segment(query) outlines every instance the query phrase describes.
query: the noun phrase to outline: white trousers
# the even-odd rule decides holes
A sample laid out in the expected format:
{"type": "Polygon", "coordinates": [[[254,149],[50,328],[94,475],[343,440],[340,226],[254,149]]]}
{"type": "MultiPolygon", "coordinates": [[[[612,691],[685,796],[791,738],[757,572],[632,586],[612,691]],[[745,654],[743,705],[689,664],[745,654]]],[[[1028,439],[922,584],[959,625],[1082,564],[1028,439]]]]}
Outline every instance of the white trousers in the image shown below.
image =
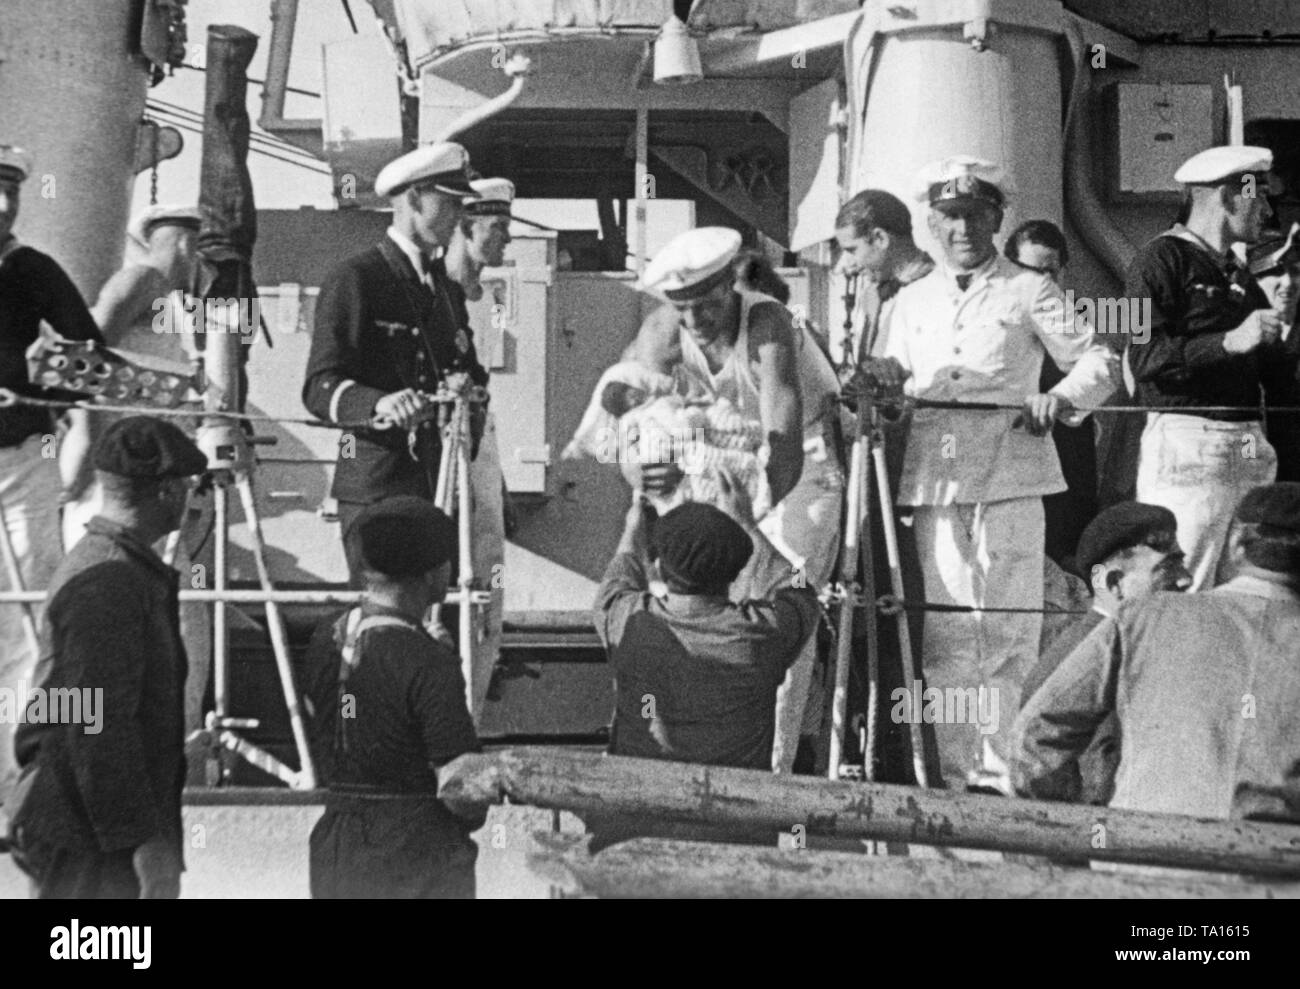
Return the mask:
{"type": "Polygon", "coordinates": [[[1141,441],[1136,492],[1139,501],[1167,507],[1177,517],[1178,541],[1186,556],[1186,564],[1193,577],[1191,592],[1213,588],[1235,509],[1242,497],[1254,487],[1273,482],[1277,471],[1277,457],[1259,422],[1223,422],[1192,415],[1149,413],[1141,441]]]}
{"type": "MultiPolygon", "coordinates": [[[[839,549],[844,478],[836,458],[824,442],[818,439],[805,443],[805,456],[800,481],[793,490],[758,523],[761,530],[811,587],[819,590],[830,580],[839,549]]],[[[823,724],[822,691],[815,682],[817,641],[815,632],[806,642],[796,662],[790,667],[777,695],[772,771],[789,773],[793,768],[800,735],[818,735],[823,724]]]]}
{"type": "MultiPolygon", "coordinates": [[[[925,612],[922,660],[928,699],[937,697],[940,703],[898,705],[892,709],[905,719],[918,713],[933,723],[943,778],[948,787],[962,790],[968,785],[989,786],[1011,794],[1007,746],[1023,682],[1037,658],[1042,624],[1042,614],[925,612]]],[[[1044,516],[1041,497],[1029,497],[986,503],[915,507],[914,525],[928,603],[977,607],[1040,609],[1043,605],[1043,560],[1044,516]]]]}
{"type": "MultiPolygon", "coordinates": [[[[54,451],[49,438],[35,434],[18,446],[0,448],[0,498],[6,533],[15,556],[25,590],[46,590],[62,556],[59,517],[61,481],[56,459],[41,454],[54,451]]],[[[0,690],[20,696],[19,684],[33,677],[37,658],[25,632],[21,606],[0,603],[0,690]]],[[[0,805],[17,779],[18,769],[13,749],[14,719],[0,717],[0,805]]],[[[7,568],[0,565],[0,588],[12,592],[7,568]]],[[[39,627],[43,606],[32,605],[32,613],[39,627]]]]}

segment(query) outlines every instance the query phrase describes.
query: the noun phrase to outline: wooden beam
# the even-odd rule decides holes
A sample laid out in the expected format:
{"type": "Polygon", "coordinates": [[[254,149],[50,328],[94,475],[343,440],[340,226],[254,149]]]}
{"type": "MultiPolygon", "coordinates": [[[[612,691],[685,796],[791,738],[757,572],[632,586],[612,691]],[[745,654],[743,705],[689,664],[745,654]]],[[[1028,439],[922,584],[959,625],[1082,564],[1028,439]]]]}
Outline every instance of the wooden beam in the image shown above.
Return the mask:
{"type": "Polygon", "coordinates": [[[530,869],[568,894],[613,898],[776,898],[1065,899],[1300,899],[1300,882],[1251,883],[1227,881],[1218,877],[1170,877],[1018,863],[989,864],[808,850],[786,850],[701,842],[638,838],[590,854],[590,836],[535,832],[526,860],[530,869]]]}
{"type": "Polygon", "coordinates": [[[450,803],[481,807],[506,800],[546,808],[570,810],[582,817],[598,816],[722,826],[746,833],[765,828],[780,834],[805,833],[1062,857],[1236,872],[1279,877],[1300,877],[1300,826],[1228,821],[976,795],[887,784],[867,784],[775,775],[766,772],[634,759],[563,750],[524,747],[461,757],[442,771],[440,792],[450,803]]]}

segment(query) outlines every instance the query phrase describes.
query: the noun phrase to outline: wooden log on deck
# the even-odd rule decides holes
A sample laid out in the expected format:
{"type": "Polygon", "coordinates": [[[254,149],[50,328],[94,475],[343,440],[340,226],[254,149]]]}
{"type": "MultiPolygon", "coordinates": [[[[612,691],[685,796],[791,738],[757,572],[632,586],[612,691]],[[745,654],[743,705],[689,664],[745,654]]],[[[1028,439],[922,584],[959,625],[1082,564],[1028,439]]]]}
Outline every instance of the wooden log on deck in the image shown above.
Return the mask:
{"type": "Polygon", "coordinates": [[[758,828],[793,836],[802,833],[1032,854],[1058,858],[1095,860],[1300,878],[1300,827],[1271,823],[1216,820],[932,790],[889,784],[869,784],[673,762],[634,759],[558,749],[521,747],[488,754],[462,756],[443,770],[440,792],[449,803],[480,807],[504,801],[571,811],[584,819],[612,818],[718,826],[751,834],[758,828]]]}
{"type": "Polygon", "coordinates": [[[534,833],[528,857],[529,867],[567,894],[614,898],[902,898],[985,899],[1029,898],[1112,899],[1157,898],[1200,899],[1249,898],[1300,898],[1300,882],[1233,882],[1209,873],[1202,878],[1167,878],[1046,865],[994,864],[803,850],[783,850],[712,843],[639,838],[590,854],[590,836],[534,833]]]}

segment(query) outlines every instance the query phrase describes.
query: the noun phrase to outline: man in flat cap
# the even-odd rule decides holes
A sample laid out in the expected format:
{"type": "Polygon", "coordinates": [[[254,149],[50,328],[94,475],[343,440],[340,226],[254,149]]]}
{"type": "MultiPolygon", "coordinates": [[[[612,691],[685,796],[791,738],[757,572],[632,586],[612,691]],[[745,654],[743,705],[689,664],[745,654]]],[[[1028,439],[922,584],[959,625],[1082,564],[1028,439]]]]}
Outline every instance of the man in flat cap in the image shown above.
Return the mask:
{"type": "MultiPolygon", "coordinates": [[[[442,255],[462,215],[464,201],[475,196],[469,182],[467,152],[458,144],[443,142],[423,146],[387,164],[376,180],[376,192],[391,199],[394,219],[381,243],[343,261],[322,282],[302,396],[308,411],[327,421],[356,423],[380,416],[394,425],[386,429],[359,428],[342,434],[331,494],[338,501],[345,551],[351,545],[345,536],[366,504],[403,493],[433,500],[442,442],[427,395],[446,382],[453,390],[487,383],[487,372],[480,366],[469,331],[458,323],[442,255]]],[[[361,560],[351,552],[347,562],[354,587],[361,584],[361,560]]]]}
{"type": "MultiPolygon", "coordinates": [[[[927,602],[968,607],[1025,609],[1022,613],[928,612],[925,618],[921,661],[928,686],[942,690],[995,690],[1002,710],[1018,707],[1022,682],[1038,655],[1043,605],[1044,495],[1066,490],[1050,432],[1056,423],[1077,424],[1084,419],[1075,409],[1101,404],[1115,388],[1117,360],[1085,323],[1066,311],[1061,290],[1046,274],[1025,269],[999,255],[992,240],[1002,223],[1006,194],[1001,168],[978,158],[959,156],[927,165],[918,176],[917,199],[930,205],[929,227],[942,253],[935,271],[899,291],[887,318],[885,356],[866,360],[864,370],[885,393],[905,392],[920,399],[1012,405],[1019,411],[979,412],[918,408],[914,414],[895,503],[912,511],[927,602]],[[1038,391],[1044,357],[1050,357],[1066,376],[1045,394],[1038,391]]],[[[939,760],[945,785],[1009,791],[1006,728],[986,734],[978,724],[935,724],[939,760]]]]}
{"type": "MultiPolygon", "coordinates": [[[[446,255],[452,297],[460,327],[472,337],[468,302],[482,300],[485,290],[480,278],[484,268],[502,266],[506,247],[510,244],[511,209],[515,194],[514,184],[506,178],[485,178],[470,181],[476,198],[467,201],[446,255]]],[[[493,414],[477,406],[475,410],[483,416],[480,442],[469,471],[473,516],[473,573],[488,574],[504,563],[504,541],[513,529],[514,518],[501,464],[493,414]]],[[[484,617],[484,627],[475,652],[472,689],[472,712],[478,722],[499,654],[504,598],[504,589],[494,585],[484,617]]],[[[490,301],[494,320],[507,300],[494,296],[490,301]]],[[[493,292],[502,292],[499,282],[493,292]]]]}
{"type": "Polygon", "coordinates": [[[422,624],[423,615],[445,595],[456,545],[456,525],[425,498],[398,496],[366,506],[349,531],[366,582],[363,604],[320,628],[309,648],[304,689],[317,765],[329,790],[328,807],[311,834],[311,889],[314,898],[474,898],[476,849],[468,834],[482,822],[459,819],[437,799],[438,771],[457,756],[479,749],[466,701],[466,690],[459,659],[451,648],[431,637],[422,624]]]}
{"type": "Polygon", "coordinates": [[[620,545],[604,576],[595,605],[596,626],[614,670],[617,702],[610,750],[611,754],[757,769],[771,768],[777,690],[807,640],[814,634],[820,613],[814,590],[794,583],[789,565],[754,522],[745,486],[724,474],[721,481],[723,510],[705,503],[686,502],[657,519],[647,546],[644,507],[635,495],[620,545]],[[755,597],[737,603],[728,596],[730,587],[753,555],[755,597]],[[649,593],[647,560],[655,560],[668,592],[662,600],[649,593]]]}
{"type": "MultiPolygon", "coordinates": [[[[833,437],[839,387],[834,371],[807,328],[794,328],[789,311],[776,299],[735,286],[732,264],[742,244],[738,231],[708,226],[674,236],[646,267],[641,287],[665,301],[642,325],[626,356],[657,372],[673,375],[686,384],[692,394],[712,402],[725,397],[741,415],[760,425],[768,453],[766,475],[773,507],[758,523],[803,582],[818,590],[831,578],[839,544],[843,475],[833,437]]],[[[778,694],[777,735],[772,767],[779,772],[792,771],[801,736],[815,735],[821,727],[821,693],[811,689],[816,665],[816,641],[809,640],[778,694]]],[[[665,491],[674,487],[679,473],[672,465],[642,468],[642,486],[648,491],[665,491]]],[[[742,597],[755,596],[751,569],[734,592],[742,597]]]]}
{"type": "Polygon", "coordinates": [[[109,426],[93,451],[96,479],[103,492],[103,508],[56,570],[50,585],[35,692],[38,698],[75,697],[81,702],[58,710],[51,700],[40,717],[33,700],[14,738],[22,774],[9,803],[15,860],[32,878],[34,895],[45,898],[175,898],[181,870],[181,792],[185,776],[183,688],[188,664],[178,628],[178,576],[150,547],[178,526],[192,478],[207,469],[206,457],[177,427],[150,417],[128,417],[109,426]]]}
{"type": "Polygon", "coordinates": [[[1136,404],[1165,411],[1149,411],[1141,440],[1136,489],[1140,501],[1167,506],[1175,515],[1196,591],[1213,587],[1227,538],[1232,508],[1253,487],[1274,480],[1278,458],[1262,426],[1262,404],[1295,404],[1295,357],[1280,343],[1281,319],[1248,269],[1233,255],[1234,242],[1255,243],[1271,211],[1266,199],[1272,156],[1267,149],[1249,146],[1213,147],[1190,158],[1174,175],[1188,189],[1188,219],[1143,246],[1128,272],[1124,295],[1151,302],[1151,325],[1147,342],[1130,341],[1125,354],[1136,382],[1136,404]]]}
{"type": "MultiPolygon", "coordinates": [[[[42,391],[30,383],[26,352],[40,336],[42,320],[67,340],[103,340],[75,285],[55,260],[18,240],[12,230],[19,211],[21,186],[31,171],[30,159],[22,149],[0,144],[0,387],[23,395],[40,397],[42,391]]],[[[15,406],[0,410],[0,534],[11,546],[25,590],[38,590],[47,587],[61,554],[59,507],[62,484],[58,462],[53,457],[54,422],[46,409],[15,406]]],[[[24,628],[22,608],[0,605],[0,690],[11,690],[30,677],[36,658],[24,628]]],[[[6,797],[18,773],[12,752],[12,726],[0,720],[0,802],[6,797]]],[[[0,589],[13,591],[6,567],[0,570],[0,589]]],[[[40,607],[32,606],[32,620],[39,623],[40,607]]],[[[81,464],[68,464],[74,475],[81,464]]]]}
{"type": "MultiPolygon", "coordinates": [[[[1182,592],[1192,583],[1177,538],[1176,519],[1168,509],[1136,502],[1123,502],[1104,509],[1083,529],[1075,557],[1078,571],[1090,584],[1093,605],[1086,615],[1077,617],[1051,640],[1023,684],[1022,706],[1028,702],[1071,652],[1105,619],[1115,617],[1122,603],[1142,600],[1159,591],[1182,592]]],[[[1104,805],[1109,801],[1118,754],[1118,733],[1112,717],[1099,728],[1080,761],[1082,779],[1081,802],[1104,805]]]]}
{"type": "Polygon", "coordinates": [[[1295,768],[1300,762],[1300,733],[1296,729],[1296,711],[1300,709],[1300,666],[1296,661],[1296,643],[1300,641],[1300,484],[1282,483],[1253,488],[1236,508],[1226,554],[1234,576],[1224,584],[1199,594],[1157,592],[1138,602],[1125,602],[1072,652],[1025,705],[1013,727],[1014,779],[1017,792],[1038,799],[1077,800],[1081,787],[1078,760],[1100,725],[1113,713],[1119,722],[1120,755],[1110,807],[1212,818],[1262,817],[1300,821],[1300,793],[1295,768]]]}

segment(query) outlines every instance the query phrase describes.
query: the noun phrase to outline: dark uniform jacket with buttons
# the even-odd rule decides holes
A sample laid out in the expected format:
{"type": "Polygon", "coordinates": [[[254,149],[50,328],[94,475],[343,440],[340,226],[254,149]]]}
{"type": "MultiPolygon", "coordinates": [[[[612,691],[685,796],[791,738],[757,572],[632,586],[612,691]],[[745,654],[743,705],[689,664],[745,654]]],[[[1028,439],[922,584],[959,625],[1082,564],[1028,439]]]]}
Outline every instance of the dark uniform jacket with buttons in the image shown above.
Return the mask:
{"type": "Polygon", "coordinates": [[[80,723],[24,722],[15,731],[15,750],[23,773],[8,807],[20,848],[28,838],[45,845],[103,853],[133,850],[155,836],[173,837],[180,855],[181,795],[185,774],[183,689],[188,665],[178,626],[178,576],[149,547],[119,525],[98,516],[55,571],[43,624],[36,684],[46,691],[48,714],[56,697],[81,696],[80,723]]]}
{"type": "MultiPolygon", "coordinates": [[[[430,268],[436,291],[431,293],[402,251],[388,236],[379,244],[340,263],[323,282],[316,306],[314,332],[302,395],[305,406],[316,416],[334,422],[359,422],[372,418],[376,402],[386,394],[408,388],[434,392],[447,372],[466,371],[477,385],[486,385],[488,376],[478,360],[469,329],[458,324],[444,263],[436,260],[430,268]]],[[[413,442],[402,429],[359,429],[343,434],[331,494],[341,502],[368,503],[398,494],[433,498],[439,464],[440,440],[437,424],[430,420],[417,428],[413,442]]]]}

